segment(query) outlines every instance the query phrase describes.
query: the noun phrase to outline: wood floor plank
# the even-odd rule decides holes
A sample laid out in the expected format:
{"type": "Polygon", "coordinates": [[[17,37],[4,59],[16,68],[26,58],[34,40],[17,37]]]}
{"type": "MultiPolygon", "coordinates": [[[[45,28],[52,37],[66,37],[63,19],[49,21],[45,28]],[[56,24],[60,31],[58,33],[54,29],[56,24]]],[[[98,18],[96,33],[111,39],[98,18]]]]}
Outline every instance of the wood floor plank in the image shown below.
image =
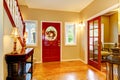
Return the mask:
{"type": "Polygon", "coordinates": [[[106,74],[94,68],[79,61],[71,61],[67,62],[54,62],[42,63],[38,63],[34,65],[33,80],[106,80],[106,74]]]}

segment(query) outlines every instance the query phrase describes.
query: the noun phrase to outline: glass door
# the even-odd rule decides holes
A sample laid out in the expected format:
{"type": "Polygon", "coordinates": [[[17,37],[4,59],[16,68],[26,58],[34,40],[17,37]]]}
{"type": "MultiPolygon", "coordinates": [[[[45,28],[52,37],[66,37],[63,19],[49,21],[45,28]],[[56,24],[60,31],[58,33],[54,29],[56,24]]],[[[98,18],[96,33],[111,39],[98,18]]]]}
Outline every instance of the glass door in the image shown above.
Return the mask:
{"type": "Polygon", "coordinates": [[[101,50],[101,44],[100,46],[101,40],[101,28],[100,30],[101,24],[100,26],[101,22],[101,18],[100,17],[96,17],[98,18],[95,18],[91,20],[88,21],[88,64],[100,70],[101,57],[100,50],[101,52],[100,48],[101,50]]]}

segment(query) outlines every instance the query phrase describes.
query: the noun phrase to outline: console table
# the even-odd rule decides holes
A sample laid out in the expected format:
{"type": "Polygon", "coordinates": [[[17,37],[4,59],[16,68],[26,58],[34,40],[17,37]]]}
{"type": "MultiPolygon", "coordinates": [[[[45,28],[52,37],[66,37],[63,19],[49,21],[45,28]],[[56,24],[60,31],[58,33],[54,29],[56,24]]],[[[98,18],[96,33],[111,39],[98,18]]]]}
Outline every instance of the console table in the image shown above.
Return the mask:
{"type": "Polygon", "coordinates": [[[17,53],[19,54],[7,54],[6,53],[5,58],[7,65],[8,75],[6,79],[7,80],[31,80],[32,79],[33,67],[33,57],[34,49],[32,48],[28,48],[24,50],[22,50],[19,52],[17,53]]]}

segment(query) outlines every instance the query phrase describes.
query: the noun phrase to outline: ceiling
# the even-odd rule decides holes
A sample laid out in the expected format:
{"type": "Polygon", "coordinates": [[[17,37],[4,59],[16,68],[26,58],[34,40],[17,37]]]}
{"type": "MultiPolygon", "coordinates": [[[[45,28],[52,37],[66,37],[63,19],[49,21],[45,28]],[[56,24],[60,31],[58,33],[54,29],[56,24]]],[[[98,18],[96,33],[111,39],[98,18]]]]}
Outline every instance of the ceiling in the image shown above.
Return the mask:
{"type": "Polygon", "coordinates": [[[66,11],[79,12],[86,7],[93,1],[95,0],[18,0],[19,5],[25,5],[29,7],[30,8],[44,9],[49,10],[53,10],[66,11]]]}

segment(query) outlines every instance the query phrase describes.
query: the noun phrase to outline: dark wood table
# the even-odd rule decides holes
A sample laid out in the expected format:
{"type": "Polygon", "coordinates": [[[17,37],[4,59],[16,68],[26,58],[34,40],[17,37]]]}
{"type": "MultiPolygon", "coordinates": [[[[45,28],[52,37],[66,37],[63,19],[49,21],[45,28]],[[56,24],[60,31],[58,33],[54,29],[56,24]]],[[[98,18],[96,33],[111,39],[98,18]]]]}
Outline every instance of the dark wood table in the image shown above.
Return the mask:
{"type": "Polygon", "coordinates": [[[22,50],[19,52],[17,53],[19,54],[7,54],[6,53],[5,58],[7,65],[8,75],[6,79],[7,80],[31,80],[32,76],[33,68],[32,70],[33,57],[34,49],[32,48],[28,48],[24,50],[22,50]],[[30,61],[27,63],[31,63],[30,67],[29,68],[31,69],[27,71],[29,72],[26,71],[26,67],[28,58],[30,58],[30,61]],[[27,77],[27,73],[30,73],[31,75],[29,79],[27,77]]]}

